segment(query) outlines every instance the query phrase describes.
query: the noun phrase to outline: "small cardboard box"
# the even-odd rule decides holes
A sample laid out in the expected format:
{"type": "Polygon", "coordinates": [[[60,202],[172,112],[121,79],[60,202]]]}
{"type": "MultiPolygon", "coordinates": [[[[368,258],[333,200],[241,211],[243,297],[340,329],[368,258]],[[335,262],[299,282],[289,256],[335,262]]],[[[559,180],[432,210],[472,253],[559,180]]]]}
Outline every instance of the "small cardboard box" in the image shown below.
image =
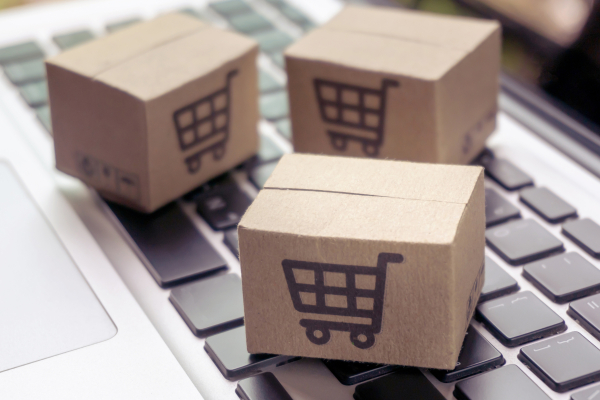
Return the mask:
{"type": "Polygon", "coordinates": [[[483,149],[485,140],[495,128],[499,77],[501,32],[498,22],[460,17],[443,16],[408,10],[348,6],[328,23],[314,30],[285,51],[294,147],[297,152],[384,158],[426,162],[467,164],[483,149]]]}
{"type": "Polygon", "coordinates": [[[57,168],[84,181],[109,199],[145,212],[150,212],[254,155],[258,147],[258,92],[256,60],[258,47],[255,41],[235,33],[215,28],[183,14],[170,14],[146,23],[138,24],[103,38],[81,45],[46,61],[57,168]]]}
{"type": "Polygon", "coordinates": [[[483,283],[484,237],[485,225],[483,171],[482,167],[414,163],[408,162],[296,154],[284,156],[238,226],[247,344],[249,353],[266,353],[447,369],[454,368],[483,283]]]}

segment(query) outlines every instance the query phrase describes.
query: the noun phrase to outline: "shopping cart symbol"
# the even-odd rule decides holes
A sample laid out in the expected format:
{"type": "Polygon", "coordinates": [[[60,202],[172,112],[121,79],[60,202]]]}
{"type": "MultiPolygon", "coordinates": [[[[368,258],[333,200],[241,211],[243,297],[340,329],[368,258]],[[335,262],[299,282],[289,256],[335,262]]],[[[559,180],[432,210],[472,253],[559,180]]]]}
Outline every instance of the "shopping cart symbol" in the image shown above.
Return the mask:
{"type": "Polygon", "coordinates": [[[282,265],[294,307],[298,312],[335,317],[319,319],[300,319],[299,324],[306,329],[306,336],[313,344],[322,345],[331,339],[331,330],[350,332],[350,342],[359,349],[368,349],[375,344],[375,334],[380,333],[382,324],[385,283],[388,263],[402,263],[404,259],[403,255],[392,253],[379,253],[376,267],[320,263],[283,259],[282,265]],[[359,323],[359,319],[370,320],[370,323],[359,323]],[[353,322],[342,322],[345,318],[353,322]]]}
{"type": "Polygon", "coordinates": [[[379,149],[383,142],[385,114],[387,99],[387,88],[401,86],[397,80],[383,79],[380,90],[316,78],[314,83],[318,104],[323,122],[333,125],[335,129],[328,129],[327,132],[330,137],[332,145],[335,149],[342,151],[346,150],[349,141],[358,141],[362,146],[362,150],[367,156],[374,157],[379,154],[379,149]],[[339,130],[344,127],[352,129],[339,130]]]}
{"type": "Polygon", "coordinates": [[[195,173],[201,168],[201,158],[204,153],[212,152],[213,158],[216,162],[223,157],[226,149],[225,145],[229,137],[230,107],[231,96],[230,89],[231,79],[238,73],[237,69],[227,73],[225,87],[175,111],[173,117],[181,150],[186,151],[190,149],[196,150],[193,154],[184,159],[190,174],[195,173]]]}

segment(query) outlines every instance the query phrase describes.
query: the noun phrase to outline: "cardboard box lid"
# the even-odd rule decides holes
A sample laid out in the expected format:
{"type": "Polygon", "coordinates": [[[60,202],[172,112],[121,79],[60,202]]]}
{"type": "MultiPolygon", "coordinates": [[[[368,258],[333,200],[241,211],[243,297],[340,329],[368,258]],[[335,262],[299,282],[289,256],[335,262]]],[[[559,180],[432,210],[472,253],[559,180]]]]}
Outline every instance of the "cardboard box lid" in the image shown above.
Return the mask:
{"type": "Polygon", "coordinates": [[[453,66],[494,32],[500,29],[498,22],[462,17],[446,16],[409,10],[401,10],[388,8],[347,6],[328,23],[310,33],[287,49],[285,56],[329,62],[346,66],[382,72],[416,77],[427,80],[437,80],[453,66]]]}
{"type": "Polygon", "coordinates": [[[50,64],[64,68],[79,74],[107,84],[144,100],[155,98],[194,79],[202,76],[258,46],[254,40],[235,33],[212,27],[192,17],[178,13],[161,16],[147,23],[136,24],[131,27],[91,42],[76,47],[46,61],[50,64]]]}
{"type": "Polygon", "coordinates": [[[468,204],[475,187],[483,178],[482,167],[430,164],[358,158],[333,157],[303,154],[290,154],[283,157],[240,223],[242,229],[264,230],[298,235],[421,243],[447,244],[452,243],[465,208],[468,204]]]}

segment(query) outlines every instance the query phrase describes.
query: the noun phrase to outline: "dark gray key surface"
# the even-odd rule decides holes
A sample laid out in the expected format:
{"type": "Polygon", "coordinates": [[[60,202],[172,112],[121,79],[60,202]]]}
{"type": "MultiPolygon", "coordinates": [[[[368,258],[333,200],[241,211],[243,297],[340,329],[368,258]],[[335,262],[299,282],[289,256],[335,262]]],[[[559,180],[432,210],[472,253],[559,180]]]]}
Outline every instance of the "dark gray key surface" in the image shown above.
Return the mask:
{"type": "Polygon", "coordinates": [[[489,372],[457,383],[454,391],[454,395],[457,400],[551,400],[528,376],[515,365],[508,365],[489,372]]]}
{"type": "Polygon", "coordinates": [[[510,162],[506,160],[488,157],[483,157],[481,161],[487,175],[506,189],[511,191],[520,189],[526,186],[533,185],[533,180],[520,169],[510,162]]]}
{"type": "Polygon", "coordinates": [[[525,265],[523,271],[523,276],[531,282],[545,295],[553,301],[560,304],[599,292],[600,292],[600,271],[579,254],[574,252],[569,252],[525,265]]]}
{"type": "Polygon", "coordinates": [[[38,107],[47,104],[48,100],[48,89],[47,82],[44,80],[41,81],[33,82],[23,85],[19,87],[19,91],[21,95],[26,102],[30,107],[38,107]]]}
{"type": "Polygon", "coordinates": [[[592,296],[577,300],[570,303],[567,313],[570,317],[574,319],[585,329],[600,341],[600,293],[592,296]]]}
{"type": "Polygon", "coordinates": [[[61,50],[66,50],[91,40],[94,39],[94,35],[90,30],[86,30],[79,31],[73,32],[57,35],[53,37],[54,42],[58,45],[61,50]]]}
{"type": "Polygon", "coordinates": [[[600,225],[589,218],[566,222],[562,226],[562,233],[595,258],[600,258],[600,225]]]}
{"type": "Polygon", "coordinates": [[[132,18],[130,19],[124,20],[111,23],[106,26],[106,29],[108,33],[112,33],[122,29],[126,28],[142,21],[141,20],[140,18],[132,18]]]}
{"type": "Polygon", "coordinates": [[[238,235],[237,228],[232,228],[224,231],[224,237],[223,242],[234,255],[239,258],[239,239],[238,235]]]}
{"type": "Polygon", "coordinates": [[[225,0],[223,1],[215,1],[209,3],[210,7],[222,15],[227,16],[225,17],[239,14],[252,12],[252,10],[244,1],[240,0],[225,0]]]}
{"type": "Polygon", "coordinates": [[[288,4],[284,4],[279,7],[281,12],[289,19],[300,26],[305,30],[309,30],[315,26],[313,22],[303,13],[296,8],[288,4]]]}
{"type": "Polygon", "coordinates": [[[229,23],[238,31],[247,34],[273,29],[274,28],[271,22],[261,15],[255,12],[251,12],[242,14],[229,17],[229,23]]]}
{"type": "Polygon", "coordinates": [[[323,362],[326,366],[338,380],[338,381],[344,385],[354,385],[389,373],[402,367],[402,366],[360,362],[353,362],[337,360],[323,360],[323,362]]]}
{"type": "Polygon", "coordinates": [[[249,178],[254,185],[259,189],[262,189],[267,180],[275,168],[278,162],[271,162],[269,163],[263,164],[253,167],[249,173],[249,178]]]}
{"type": "Polygon", "coordinates": [[[520,218],[520,210],[505,199],[496,191],[492,189],[486,188],[485,191],[485,204],[486,226],[488,227],[499,224],[511,219],[520,218]]]}
{"type": "Polygon", "coordinates": [[[209,224],[215,230],[221,230],[237,226],[242,216],[251,203],[250,198],[238,187],[236,183],[230,183],[217,186],[203,194],[197,198],[197,211],[209,224]]]}
{"type": "Polygon", "coordinates": [[[490,258],[486,256],[485,259],[485,282],[480,294],[479,303],[483,302],[515,292],[519,290],[519,286],[516,280],[513,278],[494,261],[490,258]]]}
{"type": "Polygon", "coordinates": [[[577,210],[554,193],[546,188],[532,188],[524,188],[520,193],[520,200],[548,222],[553,223],[558,223],[564,221],[565,219],[577,216],[577,210]]]}
{"type": "Polygon", "coordinates": [[[269,137],[261,134],[260,137],[260,146],[256,158],[259,163],[264,163],[272,161],[276,161],[282,157],[284,153],[282,149],[269,137]]]}
{"type": "Polygon", "coordinates": [[[113,203],[107,202],[113,212],[150,264],[149,270],[161,287],[166,287],[196,278],[227,267],[225,260],[218,254],[194,226],[177,204],[172,203],[150,214],[143,214],[118,205],[113,203]]]}
{"type": "Polygon", "coordinates": [[[526,365],[547,385],[553,390],[561,393],[600,380],[600,351],[578,332],[570,332],[522,348],[519,353],[518,358],[526,365]]]}
{"type": "Polygon", "coordinates": [[[46,79],[46,71],[44,61],[41,57],[37,59],[30,60],[8,64],[4,68],[4,72],[11,82],[16,85],[22,85],[31,82],[46,79]]]}
{"type": "Polygon", "coordinates": [[[171,292],[169,299],[192,331],[197,337],[206,337],[243,325],[243,317],[244,313],[241,280],[237,275],[226,274],[194,282],[174,288],[171,292]]]}
{"type": "Polygon", "coordinates": [[[269,73],[263,70],[259,70],[259,89],[261,93],[278,90],[283,89],[283,85],[278,81],[269,73]]]}
{"type": "Polygon", "coordinates": [[[37,43],[31,41],[0,48],[0,65],[4,65],[9,63],[37,58],[43,58],[45,55],[42,49],[37,43]]]}
{"type": "Polygon", "coordinates": [[[511,221],[498,226],[487,229],[485,235],[488,246],[507,262],[512,265],[519,265],[537,260],[564,251],[563,243],[555,237],[537,222],[531,219],[511,221]]]}
{"type": "Polygon", "coordinates": [[[505,364],[505,360],[501,353],[497,350],[474,328],[470,325],[467,331],[460,353],[456,368],[450,371],[440,370],[429,370],[440,381],[446,383],[455,381],[499,367],[505,364]]]}
{"type": "Polygon", "coordinates": [[[245,400],[292,400],[292,399],[285,389],[273,374],[269,372],[242,380],[239,382],[236,389],[236,393],[240,399],[245,400]]]}
{"type": "Polygon", "coordinates": [[[231,381],[241,379],[261,372],[261,369],[271,365],[288,361],[294,358],[289,356],[262,354],[251,354],[247,352],[246,346],[245,327],[242,326],[207,338],[204,347],[206,351],[217,366],[225,378],[231,381]]]}
{"type": "Polygon", "coordinates": [[[486,327],[500,342],[509,347],[513,347],[562,332],[567,329],[565,322],[536,296],[531,291],[523,291],[486,302],[477,306],[476,318],[483,323],[486,327]]]}
{"type": "Polygon", "coordinates": [[[444,397],[422,373],[418,369],[412,368],[403,368],[396,372],[357,386],[354,395],[354,400],[414,400],[418,399],[437,400],[444,400],[444,397]]]}
{"type": "Polygon", "coordinates": [[[577,392],[571,395],[571,400],[596,400],[600,399],[600,385],[594,385],[596,386],[589,387],[586,389],[577,392]]]}

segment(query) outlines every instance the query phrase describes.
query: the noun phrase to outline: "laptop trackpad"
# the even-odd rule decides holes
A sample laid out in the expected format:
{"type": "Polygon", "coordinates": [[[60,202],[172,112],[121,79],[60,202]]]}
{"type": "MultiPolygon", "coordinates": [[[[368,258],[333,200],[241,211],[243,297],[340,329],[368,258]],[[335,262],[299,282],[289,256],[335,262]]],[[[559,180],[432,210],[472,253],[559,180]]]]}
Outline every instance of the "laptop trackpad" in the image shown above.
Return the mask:
{"type": "Polygon", "coordinates": [[[0,162],[0,372],[109,339],[116,334],[116,328],[49,224],[9,167],[0,162]]]}

